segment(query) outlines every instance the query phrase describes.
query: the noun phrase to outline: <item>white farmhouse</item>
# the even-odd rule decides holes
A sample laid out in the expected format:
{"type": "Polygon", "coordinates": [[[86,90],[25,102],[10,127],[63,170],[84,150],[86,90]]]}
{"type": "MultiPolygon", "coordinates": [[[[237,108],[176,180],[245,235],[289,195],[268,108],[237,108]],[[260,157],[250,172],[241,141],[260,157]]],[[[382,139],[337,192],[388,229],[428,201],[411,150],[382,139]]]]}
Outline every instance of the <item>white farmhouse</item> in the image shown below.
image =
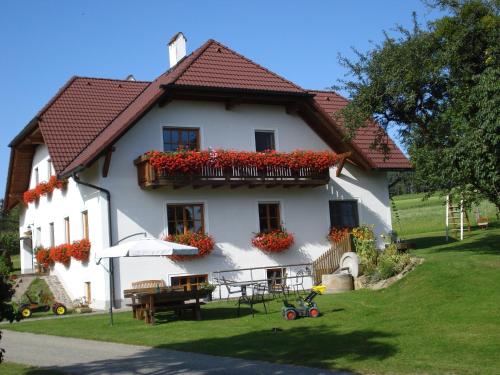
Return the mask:
{"type": "Polygon", "coordinates": [[[107,247],[130,235],[143,232],[155,238],[194,230],[210,234],[216,243],[213,252],[207,256],[188,261],[172,260],[168,258],[123,258],[114,260],[116,290],[114,297],[118,305],[123,299],[123,289],[130,288],[133,281],[162,278],[168,285],[190,285],[213,280],[217,271],[256,268],[268,276],[271,269],[283,273],[283,266],[309,263],[330,248],[326,237],[330,228],[372,224],[378,234],[392,229],[386,171],[410,169],[409,161],[389,139],[390,153],[388,158],[369,147],[378,128],[374,123],[360,130],[353,141],[344,141],[342,128],[332,115],[348,102],[333,91],[306,90],[268,70],[214,40],[210,40],[185,57],[185,38],[180,32],[170,42],[170,69],[151,82],[81,77],[73,77],[11,142],[11,154],[4,209],[9,210],[18,204],[22,205],[20,220],[22,272],[32,272],[36,264],[34,249],[39,246],[50,247],[86,238],[92,243],[89,262],[72,260],[68,266],[58,263],[50,267],[50,273],[57,276],[71,298],[88,297],[96,309],[109,306],[108,275],[104,266],[95,264],[94,251],[107,247]],[[219,179],[188,176],[184,179],[158,178],[149,164],[139,158],[150,150],[175,151],[180,147],[196,150],[232,150],[289,152],[297,149],[319,151],[328,150],[349,156],[321,179],[306,175],[295,180],[284,180],[271,173],[255,179],[240,179],[235,176],[219,179]],[[275,229],[282,226],[295,236],[292,248],[280,253],[266,253],[252,246],[253,233],[275,229]],[[28,204],[23,203],[23,193],[54,176],[68,181],[67,186],[42,196],[28,204]]]}

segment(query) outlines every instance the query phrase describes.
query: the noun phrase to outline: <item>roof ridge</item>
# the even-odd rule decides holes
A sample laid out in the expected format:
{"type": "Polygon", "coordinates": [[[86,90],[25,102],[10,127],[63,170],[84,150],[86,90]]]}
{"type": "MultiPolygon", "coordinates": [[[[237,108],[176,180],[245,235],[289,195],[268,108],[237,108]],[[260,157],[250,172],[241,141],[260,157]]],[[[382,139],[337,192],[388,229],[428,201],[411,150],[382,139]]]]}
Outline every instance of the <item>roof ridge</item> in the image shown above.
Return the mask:
{"type": "Polygon", "coordinates": [[[140,83],[151,83],[151,81],[135,80],[120,79],[114,78],[99,77],[81,76],[74,76],[74,78],[79,79],[88,79],[97,80],[116,81],[121,82],[140,83]]]}
{"type": "MultiPolygon", "coordinates": [[[[263,70],[272,75],[290,84],[297,89],[301,91],[306,92],[307,91],[293,82],[268,69],[258,63],[247,57],[239,53],[223,44],[218,41],[213,39],[209,39],[206,43],[204,50],[212,43],[217,45],[227,50],[231,53],[239,57],[263,70]]],[[[186,68],[183,73],[184,73],[192,66],[196,59],[201,56],[201,53],[197,58],[191,62],[186,68]]],[[[174,82],[181,77],[179,75],[174,81],[174,82]]]]}

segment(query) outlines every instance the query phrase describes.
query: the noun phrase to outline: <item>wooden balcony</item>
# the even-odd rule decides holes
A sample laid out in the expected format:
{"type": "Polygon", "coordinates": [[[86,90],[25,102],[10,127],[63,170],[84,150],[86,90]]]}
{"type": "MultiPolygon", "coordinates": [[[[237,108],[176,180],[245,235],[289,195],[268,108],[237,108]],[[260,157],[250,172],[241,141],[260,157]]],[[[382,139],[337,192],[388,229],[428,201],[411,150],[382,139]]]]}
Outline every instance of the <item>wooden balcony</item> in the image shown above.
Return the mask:
{"type": "Polygon", "coordinates": [[[286,188],[297,187],[315,187],[327,185],[330,179],[329,169],[319,172],[313,170],[308,168],[303,168],[297,171],[286,168],[268,167],[263,171],[253,167],[234,167],[229,170],[225,170],[207,166],[203,167],[201,173],[197,175],[187,174],[176,174],[176,175],[157,173],[154,168],[150,165],[146,157],[142,156],[133,161],[137,168],[138,182],[139,186],[143,189],[153,189],[164,186],[168,186],[175,189],[190,186],[194,188],[200,188],[206,186],[210,186],[213,188],[228,186],[234,188],[245,186],[252,188],[263,186],[269,188],[281,186],[286,188]]]}

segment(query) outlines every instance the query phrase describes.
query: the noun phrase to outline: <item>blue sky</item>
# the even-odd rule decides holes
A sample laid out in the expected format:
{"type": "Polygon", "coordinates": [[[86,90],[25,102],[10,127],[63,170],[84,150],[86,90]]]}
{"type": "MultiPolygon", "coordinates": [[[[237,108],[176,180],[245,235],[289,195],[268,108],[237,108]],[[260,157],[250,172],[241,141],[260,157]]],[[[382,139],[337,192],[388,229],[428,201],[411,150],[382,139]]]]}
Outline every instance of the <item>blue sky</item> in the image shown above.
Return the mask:
{"type": "Polygon", "coordinates": [[[370,48],[370,43],[383,40],[383,30],[391,31],[396,23],[411,27],[411,12],[415,10],[423,22],[437,17],[438,12],[429,10],[418,0],[371,0],[277,1],[263,0],[241,1],[174,1],[56,1],[4,1],[0,15],[0,72],[2,76],[0,88],[0,198],[4,195],[10,150],[7,146],[10,141],[72,75],[120,78],[133,74],[138,80],[151,80],[168,68],[167,41],[176,31],[183,31],[188,40],[188,53],[211,37],[305,88],[323,89],[332,85],[345,74],[345,69],[338,64],[337,54],[351,55],[350,46],[363,51],[370,48]]]}

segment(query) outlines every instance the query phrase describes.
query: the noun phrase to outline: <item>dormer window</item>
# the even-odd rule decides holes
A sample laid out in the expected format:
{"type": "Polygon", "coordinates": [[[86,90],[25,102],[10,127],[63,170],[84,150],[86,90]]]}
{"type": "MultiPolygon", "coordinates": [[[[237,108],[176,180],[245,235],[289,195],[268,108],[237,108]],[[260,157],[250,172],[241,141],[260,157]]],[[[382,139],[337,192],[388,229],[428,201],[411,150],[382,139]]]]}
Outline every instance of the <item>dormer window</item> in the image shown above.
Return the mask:
{"type": "Polygon", "coordinates": [[[197,128],[189,128],[167,127],[163,127],[163,147],[165,152],[174,152],[180,150],[199,150],[200,146],[199,129],[197,128]]]}
{"type": "Polygon", "coordinates": [[[259,131],[255,131],[255,139],[256,151],[258,152],[262,152],[266,151],[275,150],[275,136],[274,131],[265,131],[257,130],[259,131]]]}

